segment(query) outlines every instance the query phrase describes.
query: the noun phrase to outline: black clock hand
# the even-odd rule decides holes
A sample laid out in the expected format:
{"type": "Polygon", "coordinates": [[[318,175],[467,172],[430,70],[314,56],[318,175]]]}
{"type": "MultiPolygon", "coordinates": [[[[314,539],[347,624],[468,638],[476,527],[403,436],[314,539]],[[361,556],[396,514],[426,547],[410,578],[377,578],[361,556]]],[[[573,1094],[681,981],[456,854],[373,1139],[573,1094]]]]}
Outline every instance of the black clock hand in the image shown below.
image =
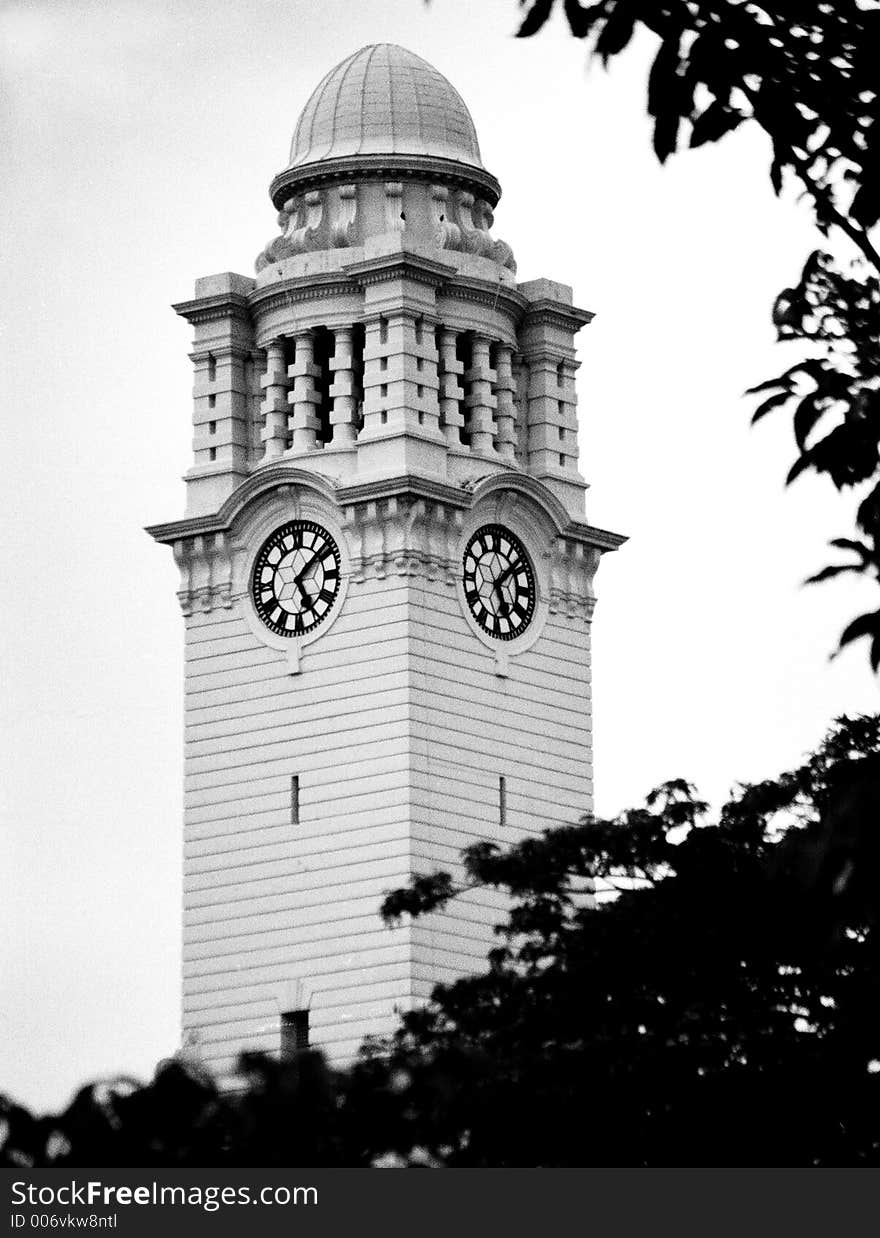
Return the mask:
{"type": "Polygon", "coordinates": [[[501,585],[522,566],[519,561],[515,561],[499,574],[494,583],[493,588],[499,600],[499,617],[506,618],[509,614],[511,608],[510,604],[501,592],[501,585]]]}
{"type": "Polygon", "coordinates": [[[311,560],[309,560],[296,577],[294,582],[298,587],[305,576],[313,567],[318,560],[319,555],[316,553],[311,560]]]}
{"type": "Polygon", "coordinates": [[[514,561],[499,575],[495,583],[496,588],[502,584],[522,566],[520,561],[514,561]]]}
{"type": "Polygon", "coordinates": [[[305,577],[312,569],[319,559],[319,554],[316,553],[306,564],[295,578],[294,583],[302,599],[303,604],[306,608],[311,605],[311,599],[303,587],[302,581],[305,577]]]}

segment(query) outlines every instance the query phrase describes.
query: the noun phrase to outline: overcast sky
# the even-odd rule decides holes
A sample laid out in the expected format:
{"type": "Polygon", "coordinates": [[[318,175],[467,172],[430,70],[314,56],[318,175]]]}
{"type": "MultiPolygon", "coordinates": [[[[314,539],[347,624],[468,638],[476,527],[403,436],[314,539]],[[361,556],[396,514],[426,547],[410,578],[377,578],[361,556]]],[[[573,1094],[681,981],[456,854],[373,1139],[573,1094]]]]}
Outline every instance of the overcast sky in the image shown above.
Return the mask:
{"type": "Polygon", "coordinates": [[[828,662],[838,632],[866,597],[855,584],[803,589],[800,581],[824,562],[824,541],[849,532],[852,505],[812,478],[782,490],[794,449],[785,419],[750,430],[743,389],[791,363],[773,340],[768,309],[817,241],[793,195],[777,202],[768,186],[766,142],[747,131],[657,167],[643,108],[648,45],[637,46],[611,73],[585,72],[583,51],[560,22],[534,40],[515,41],[516,0],[188,0],[87,0],[6,3],[0,11],[4,252],[3,370],[6,446],[3,620],[3,858],[0,1089],[39,1109],[62,1105],[82,1081],[124,1070],[142,1078],[178,1044],[182,743],[182,627],[172,555],[143,534],[142,525],[181,516],[190,447],[190,329],[168,306],[191,295],[194,278],[228,269],[252,275],[254,257],[276,230],[267,184],[283,166],[297,115],[322,75],[363,43],[396,41],[428,59],[457,86],[474,116],[485,162],[504,187],[494,232],[514,246],[521,280],[545,276],[574,285],[575,303],[598,314],[580,337],[581,466],[590,484],[588,518],[632,539],[600,566],[594,636],[596,805],[606,815],[636,802],[660,780],[683,775],[717,803],[735,781],[760,779],[800,761],[835,715],[876,709],[876,686],[861,648],[828,662]]]}

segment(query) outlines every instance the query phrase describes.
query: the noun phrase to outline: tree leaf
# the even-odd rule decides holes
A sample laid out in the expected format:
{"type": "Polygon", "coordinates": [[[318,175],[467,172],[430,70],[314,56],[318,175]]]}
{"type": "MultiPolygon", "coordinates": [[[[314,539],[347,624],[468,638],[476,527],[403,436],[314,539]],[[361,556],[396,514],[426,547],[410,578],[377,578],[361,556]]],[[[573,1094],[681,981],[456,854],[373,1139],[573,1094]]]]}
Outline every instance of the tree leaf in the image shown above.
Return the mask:
{"type": "MultiPolygon", "coordinates": [[[[839,649],[843,649],[847,644],[866,636],[872,637],[875,641],[880,634],[880,610],[860,615],[845,628],[839,640],[839,649]]],[[[875,671],[878,667],[872,660],[872,666],[875,671]]]]}
{"type": "Polygon", "coordinates": [[[792,397],[792,392],[787,389],[779,392],[772,395],[760,404],[753,414],[751,420],[751,425],[755,424],[775,408],[787,403],[792,397]]]}
{"type": "Polygon", "coordinates": [[[813,466],[814,462],[809,452],[801,455],[795,462],[786,476],[785,482],[786,486],[791,484],[797,477],[807,469],[813,466]]]}
{"type": "Polygon", "coordinates": [[[851,572],[861,572],[863,569],[861,564],[840,564],[830,565],[805,579],[804,584],[816,583],[820,583],[844,573],[851,572]]]}
{"type": "Polygon", "coordinates": [[[516,38],[523,38],[532,36],[542,28],[549,18],[553,8],[554,0],[534,0],[531,7],[516,33],[516,38]]]}
{"type": "Polygon", "coordinates": [[[850,210],[851,215],[866,229],[872,228],[880,219],[880,178],[872,168],[870,173],[863,179],[860,186],[854,195],[850,210]]]}
{"type": "Polygon", "coordinates": [[[863,542],[847,538],[834,538],[828,544],[835,549],[848,550],[854,553],[864,560],[870,559],[872,553],[869,547],[863,542]]]}
{"type": "Polygon", "coordinates": [[[618,0],[608,16],[595,44],[595,51],[606,65],[611,57],[621,52],[628,44],[632,37],[636,18],[635,7],[629,0],[618,0]]]}
{"type": "Polygon", "coordinates": [[[800,401],[793,417],[793,428],[796,441],[799,450],[804,450],[808,436],[822,416],[825,410],[817,401],[816,392],[811,392],[800,401]]]}
{"type": "Polygon", "coordinates": [[[696,148],[708,142],[716,141],[736,128],[746,117],[736,109],[716,99],[694,120],[689,142],[690,148],[696,148]]]}
{"type": "Polygon", "coordinates": [[[606,3],[598,3],[585,7],[577,0],[565,0],[564,9],[572,35],[576,38],[584,38],[590,34],[598,18],[606,7],[606,3]]]}

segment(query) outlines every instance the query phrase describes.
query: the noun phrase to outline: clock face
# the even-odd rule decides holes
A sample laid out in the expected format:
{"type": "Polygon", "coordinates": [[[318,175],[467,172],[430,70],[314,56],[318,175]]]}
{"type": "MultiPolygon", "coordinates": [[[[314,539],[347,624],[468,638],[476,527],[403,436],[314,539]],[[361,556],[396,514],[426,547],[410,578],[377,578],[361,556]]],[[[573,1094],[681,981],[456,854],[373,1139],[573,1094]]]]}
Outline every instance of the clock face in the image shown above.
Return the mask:
{"type": "Polygon", "coordinates": [[[536,585],[531,563],[520,541],[501,525],[486,525],[479,529],[469,540],[463,556],[463,583],[466,600],[474,619],[486,633],[499,640],[512,640],[524,632],[533,617],[536,599],[536,585]]]}
{"type": "Polygon", "coordinates": [[[308,632],[322,622],[332,607],[340,586],[340,558],[338,548],[332,536],[318,524],[310,521],[296,520],[280,526],[263,544],[255,561],[251,585],[254,604],[262,622],[276,635],[294,637],[308,632]]]}

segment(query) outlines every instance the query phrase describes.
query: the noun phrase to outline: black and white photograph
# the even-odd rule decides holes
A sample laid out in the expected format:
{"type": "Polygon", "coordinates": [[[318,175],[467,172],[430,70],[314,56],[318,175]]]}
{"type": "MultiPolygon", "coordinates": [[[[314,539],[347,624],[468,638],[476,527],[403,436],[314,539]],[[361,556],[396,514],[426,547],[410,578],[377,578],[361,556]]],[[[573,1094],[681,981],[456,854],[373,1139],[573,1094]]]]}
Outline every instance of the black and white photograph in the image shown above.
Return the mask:
{"type": "MultiPolygon", "coordinates": [[[[0,1163],[18,1181],[10,1227],[129,1224],[123,1194],[40,1198],[21,1185],[88,1166],[162,1172],[200,1171],[271,1171],[343,1169],[853,1169],[880,1165],[880,701],[880,255],[880,5],[866,0],[192,0],[7,0],[0,9],[4,285],[2,333],[5,459],[0,1087],[0,1163]]],[[[266,1202],[237,1233],[288,1232],[304,1211],[266,1202]]]]}

